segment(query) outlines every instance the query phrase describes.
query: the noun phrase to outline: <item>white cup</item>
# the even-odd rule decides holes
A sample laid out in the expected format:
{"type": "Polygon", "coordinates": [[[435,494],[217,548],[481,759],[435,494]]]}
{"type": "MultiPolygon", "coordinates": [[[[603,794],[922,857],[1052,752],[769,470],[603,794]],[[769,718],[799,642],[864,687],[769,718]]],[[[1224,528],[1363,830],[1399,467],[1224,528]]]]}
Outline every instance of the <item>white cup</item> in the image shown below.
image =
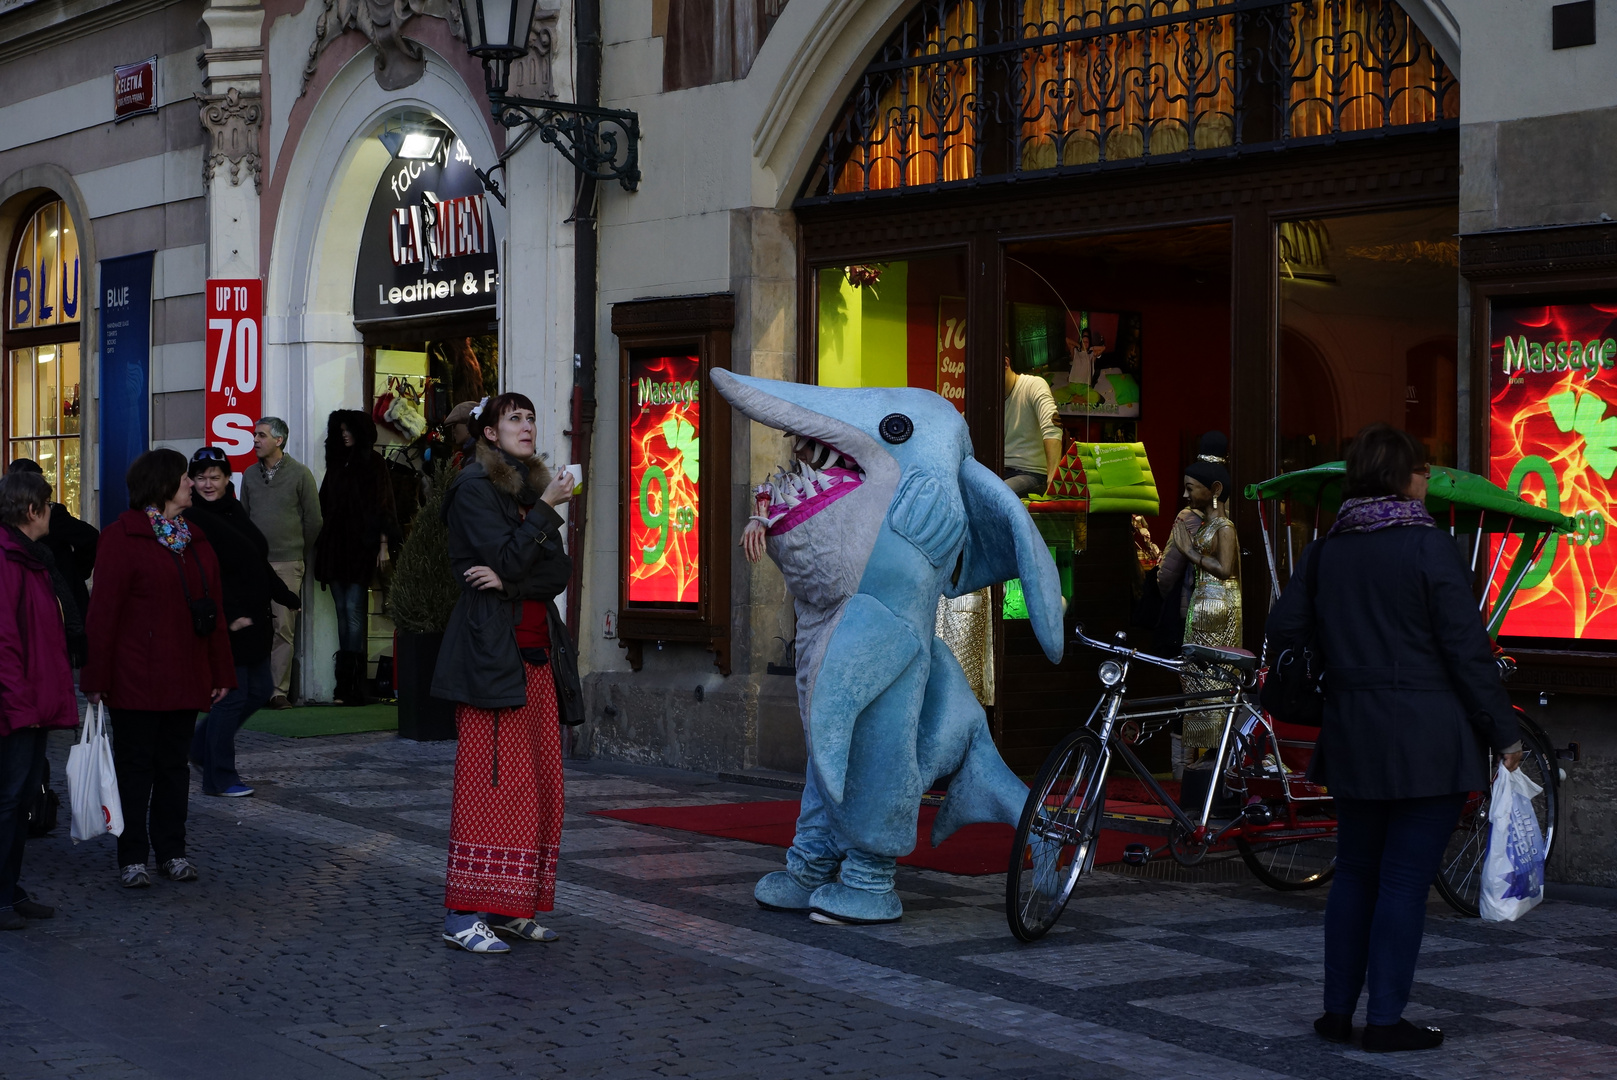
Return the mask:
{"type": "Polygon", "coordinates": [[[572,493],[575,495],[581,493],[583,485],[583,468],[581,464],[574,463],[564,466],[562,471],[571,476],[573,483],[572,493]]]}

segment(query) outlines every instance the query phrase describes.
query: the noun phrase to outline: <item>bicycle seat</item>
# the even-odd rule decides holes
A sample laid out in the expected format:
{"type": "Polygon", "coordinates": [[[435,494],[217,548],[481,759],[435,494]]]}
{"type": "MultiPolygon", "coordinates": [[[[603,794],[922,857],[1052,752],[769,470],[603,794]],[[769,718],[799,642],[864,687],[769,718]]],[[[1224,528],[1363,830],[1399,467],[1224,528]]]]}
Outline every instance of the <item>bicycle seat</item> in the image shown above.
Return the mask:
{"type": "Polygon", "coordinates": [[[1183,646],[1182,656],[1187,659],[1230,666],[1242,672],[1252,672],[1258,668],[1258,657],[1247,650],[1218,647],[1187,643],[1183,646]]]}

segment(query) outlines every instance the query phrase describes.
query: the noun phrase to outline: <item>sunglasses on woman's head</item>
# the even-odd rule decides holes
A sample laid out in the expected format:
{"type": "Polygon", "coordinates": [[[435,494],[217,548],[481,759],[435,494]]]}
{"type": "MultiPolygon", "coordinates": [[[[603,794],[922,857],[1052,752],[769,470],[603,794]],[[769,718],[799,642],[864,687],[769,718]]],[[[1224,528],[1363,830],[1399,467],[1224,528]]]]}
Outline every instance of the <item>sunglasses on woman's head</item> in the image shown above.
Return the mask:
{"type": "Polygon", "coordinates": [[[203,462],[223,463],[228,459],[222,448],[214,446],[204,446],[195,452],[191,460],[198,463],[203,462]]]}

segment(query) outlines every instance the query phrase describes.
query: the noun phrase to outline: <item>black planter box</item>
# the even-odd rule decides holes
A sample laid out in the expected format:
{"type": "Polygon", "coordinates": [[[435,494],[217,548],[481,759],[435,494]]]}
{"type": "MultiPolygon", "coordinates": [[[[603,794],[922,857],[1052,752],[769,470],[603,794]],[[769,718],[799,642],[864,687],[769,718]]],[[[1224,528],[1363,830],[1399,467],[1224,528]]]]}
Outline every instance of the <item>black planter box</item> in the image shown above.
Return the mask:
{"type": "Polygon", "coordinates": [[[430,687],[443,637],[443,633],[407,633],[402,631],[398,633],[394,676],[397,689],[398,717],[398,733],[400,737],[420,741],[437,741],[456,739],[455,705],[430,696],[430,687]]]}

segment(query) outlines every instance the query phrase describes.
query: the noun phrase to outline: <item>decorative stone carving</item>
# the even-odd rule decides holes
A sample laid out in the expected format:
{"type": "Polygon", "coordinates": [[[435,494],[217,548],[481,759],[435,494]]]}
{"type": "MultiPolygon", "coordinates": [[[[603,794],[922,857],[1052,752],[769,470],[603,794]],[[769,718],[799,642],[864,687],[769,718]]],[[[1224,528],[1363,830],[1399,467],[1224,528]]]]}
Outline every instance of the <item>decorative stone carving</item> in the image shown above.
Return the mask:
{"type": "Polygon", "coordinates": [[[519,61],[512,63],[510,70],[510,93],[515,96],[553,100],[556,96],[553,74],[553,54],[555,30],[559,13],[557,9],[535,8],[529,53],[519,61]]]}
{"type": "MultiPolygon", "coordinates": [[[[421,44],[403,35],[404,25],[417,16],[438,17],[448,22],[452,36],[463,43],[467,40],[458,0],[323,0],[324,9],[316,25],[315,40],[311,43],[299,93],[301,98],[317,70],[320,56],[332,42],[349,30],[361,32],[376,49],[375,72],[378,84],[385,90],[400,90],[417,82],[425,71],[425,55],[421,44]]],[[[512,65],[511,76],[514,94],[553,97],[552,53],[558,9],[535,9],[532,43],[528,56],[512,65]]]]}
{"type": "Polygon", "coordinates": [[[212,142],[204,158],[203,173],[205,182],[212,182],[216,171],[229,164],[231,185],[240,185],[244,171],[251,174],[256,190],[260,192],[262,187],[259,130],[262,111],[260,95],[243,95],[234,86],[224,94],[211,96],[196,93],[201,121],[212,142]]]}

